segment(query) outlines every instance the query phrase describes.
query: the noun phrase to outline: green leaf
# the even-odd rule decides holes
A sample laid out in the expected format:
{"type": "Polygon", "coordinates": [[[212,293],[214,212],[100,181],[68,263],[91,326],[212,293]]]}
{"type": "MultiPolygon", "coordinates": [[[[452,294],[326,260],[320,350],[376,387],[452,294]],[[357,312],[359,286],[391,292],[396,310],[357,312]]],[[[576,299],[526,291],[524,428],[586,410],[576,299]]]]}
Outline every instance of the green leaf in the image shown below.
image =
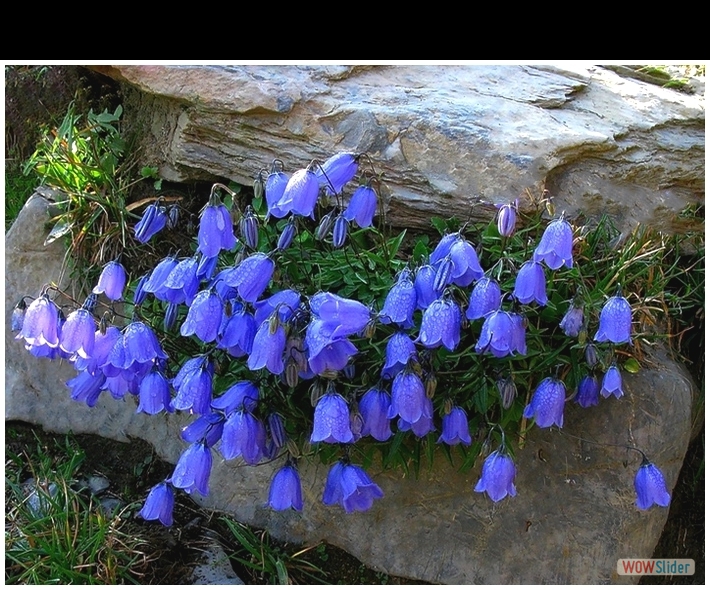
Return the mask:
{"type": "Polygon", "coordinates": [[[65,235],[70,232],[74,223],[68,222],[63,218],[56,223],[45,240],[43,245],[47,246],[59,238],[65,235]]]}
{"type": "Polygon", "coordinates": [[[630,373],[634,374],[638,373],[640,369],[640,364],[635,358],[631,357],[625,361],[623,366],[626,371],[630,373]]]}

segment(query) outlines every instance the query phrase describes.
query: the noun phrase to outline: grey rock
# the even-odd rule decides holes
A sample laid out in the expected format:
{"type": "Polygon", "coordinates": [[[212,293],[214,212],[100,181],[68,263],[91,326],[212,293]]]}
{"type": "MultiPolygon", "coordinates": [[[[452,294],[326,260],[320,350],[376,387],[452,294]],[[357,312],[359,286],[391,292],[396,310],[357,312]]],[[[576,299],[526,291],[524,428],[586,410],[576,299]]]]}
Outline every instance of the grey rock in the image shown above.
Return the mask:
{"type": "Polygon", "coordinates": [[[244,583],[236,574],[231,566],[229,558],[220,543],[215,540],[212,535],[205,534],[202,563],[195,568],[193,573],[194,577],[193,585],[244,585],[244,583]]]}
{"type": "Polygon", "coordinates": [[[105,491],[110,487],[110,483],[108,479],[102,476],[90,476],[87,480],[87,485],[91,492],[92,493],[98,495],[105,491]]]}
{"type": "Polygon", "coordinates": [[[280,157],[291,172],[315,158],[322,160],[341,150],[368,152],[385,178],[384,195],[389,219],[395,226],[428,228],[431,215],[457,216],[461,219],[489,220],[493,204],[521,197],[525,207],[546,188],[561,212],[612,215],[623,231],[639,222],[669,229],[677,211],[704,198],[704,93],[691,95],[632,78],[604,67],[570,64],[562,66],[428,66],[97,66],[99,70],[124,82],[127,94],[126,115],[144,142],[144,164],[159,167],[162,177],[176,181],[228,178],[249,186],[257,170],[280,157]]]}

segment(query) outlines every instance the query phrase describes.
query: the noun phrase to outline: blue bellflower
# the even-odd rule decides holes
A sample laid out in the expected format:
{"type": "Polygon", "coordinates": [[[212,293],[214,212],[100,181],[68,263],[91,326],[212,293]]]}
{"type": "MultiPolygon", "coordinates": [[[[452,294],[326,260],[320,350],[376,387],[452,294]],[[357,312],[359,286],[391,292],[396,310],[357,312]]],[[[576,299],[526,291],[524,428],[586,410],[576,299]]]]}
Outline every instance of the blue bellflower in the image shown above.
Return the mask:
{"type": "Polygon", "coordinates": [[[259,389],[255,384],[249,381],[239,381],[227,389],[223,394],[212,401],[212,408],[223,411],[225,415],[230,415],[234,410],[245,409],[252,412],[256,407],[259,397],[259,389]]]}
{"type": "Polygon", "coordinates": [[[312,217],[317,200],[319,191],[319,183],[318,176],[309,168],[299,170],[294,173],[288,181],[281,197],[275,206],[275,210],[285,213],[292,213],[307,217],[312,217]]]}
{"type": "Polygon", "coordinates": [[[442,433],[436,443],[444,442],[449,445],[455,445],[460,443],[466,445],[471,445],[471,438],[469,430],[468,419],[465,410],[458,406],[454,406],[449,413],[444,415],[442,421],[442,433]]]}
{"type": "Polygon", "coordinates": [[[499,309],[486,315],[481,331],[481,334],[475,348],[476,352],[480,354],[489,353],[498,358],[517,353],[526,354],[524,319],[517,314],[509,313],[499,309]]]}
{"type": "Polygon", "coordinates": [[[257,330],[257,325],[253,316],[249,313],[243,305],[235,300],[232,300],[231,305],[232,315],[223,317],[223,321],[217,341],[218,348],[227,350],[231,356],[237,357],[246,356],[252,352],[253,344],[257,330]]]}
{"type": "Polygon", "coordinates": [[[173,522],[174,494],[171,485],[165,482],[161,482],[152,488],[149,493],[144,504],[139,513],[139,516],[146,520],[158,520],[165,526],[171,526],[173,522]]]}
{"type": "Polygon", "coordinates": [[[384,494],[379,486],[373,482],[369,476],[361,467],[340,461],[331,468],[328,474],[322,500],[325,505],[331,505],[340,504],[348,514],[357,511],[365,511],[371,508],[375,500],[382,498],[384,494]]]}
{"type": "Polygon", "coordinates": [[[417,359],[416,345],[407,334],[399,330],[388,339],[385,349],[385,364],[382,370],[382,377],[386,379],[391,379],[406,367],[410,359],[417,359]]]}
{"type": "Polygon", "coordinates": [[[439,298],[440,295],[434,287],[437,271],[432,265],[423,265],[416,271],[414,283],[417,296],[417,309],[426,309],[434,301],[439,298]]]}
{"type": "Polygon", "coordinates": [[[345,152],[341,152],[329,158],[320,166],[316,169],[316,175],[319,181],[320,186],[324,188],[326,192],[329,196],[340,193],[345,185],[354,177],[358,169],[358,155],[353,153],[345,152]]]}
{"type": "Polygon", "coordinates": [[[546,305],[548,300],[546,293],[546,283],[544,270],[541,264],[533,261],[528,261],[520,269],[516,277],[513,296],[522,303],[528,304],[533,301],[542,306],[546,305]]]}
{"type": "Polygon", "coordinates": [[[225,421],[224,413],[212,413],[204,414],[199,416],[188,425],[181,429],[181,438],[185,441],[190,443],[199,442],[204,442],[207,447],[213,447],[221,438],[225,421]]]}
{"type": "Polygon", "coordinates": [[[363,425],[360,433],[364,436],[369,435],[379,441],[384,441],[389,439],[393,434],[390,421],[388,415],[391,405],[391,400],[390,396],[386,391],[373,387],[366,392],[360,400],[358,408],[363,420],[363,425]]]}
{"type": "Polygon", "coordinates": [[[452,299],[436,299],[424,312],[418,341],[426,348],[434,348],[442,345],[451,352],[458,346],[460,340],[461,314],[459,307],[452,299]]]}
{"type": "Polygon", "coordinates": [[[222,302],[216,292],[210,289],[199,291],[189,308],[188,313],[180,329],[181,335],[185,337],[195,334],[202,342],[207,343],[217,340],[223,317],[223,307],[222,302]]]}
{"type": "Polygon", "coordinates": [[[585,375],[579,383],[575,400],[580,406],[585,408],[598,405],[599,400],[600,386],[597,378],[592,375],[585,375]]]}
{"type": "Polygon", "coordinates": [[[500,287],[495,280],[488,278],[484,278],[476,282],[471,294],[468,307],[466,311],[466,318],[472,321],[483,318],[489,313],[499,309],[501,301],[501,292],[500,287]]]}
{"type": "Polygon", "coordinates": [[[284,355],[286,344],[286,332],[280,321],[272,334],[270,327],[271,322],[267,319],[262,323],[257,331],[253,341],[252,348],[247,361],[248,368],[253,371],[264,368],[273,374],[280,375],[284,370],[284,355]]]}
{"type": "Polygon", "coordinates": [[[225,423],[222,434],[221,453],[228,460],[241,457],[247,465],[255,465],[266,456],[266,430],[264,424],[249,412],[241,409],[230,414],[225,423]]]}
{"type": "Polygon", "coordinates": [[[534,417],[537,425],[542,428],[546,428],[555,424],[562,429],[563,423],[563,416],[566,393],[564,383],[558,379],[552,378],[546,378],[539,384],[534,393],[531,401],[524,410],[523,416],[529,419],[534,417]]]}
{"type": "Polygon", "coordinates": [[[572,254],[573,240],[573,231],[571,225],[563,219],[557,219],[549,224],[546,228],[540,241],[533,254],[533,260],[536,262],[544,262],[550,269],[555,270],[564,265],[571,269],[573,262],[572,254]]]}
{"type": "Polygon", "coordinates": [[[197,366],[191,365],[189,370],[181,375],[182,369],[173,380],[173,386],[176,391],[176,395],[171,404],[175,410],[188,410],[196,414],[205,414],[210,412],[210,406],[212,399],[214,366],[212,362],[201,359],[197,366]]]}
{"type": "Polygon", "coordinates": [[[60,340],[59,336],[60,332],[59,325],[59,310],[56,304],[44,294],[33,301],[27,308],[23,322],[22,329],[16,337],[18,339],[24,339],[27,345],[34,346],[39,346],[46,345],[52,348],[58,347],[60,340]]]}
{"type": "Polygon", "coordinates": [[[609,341],[615,344],[631,343],[632,313],[632,308],[626,299],[620,296],[616,296],[609,299],[604,306],[601,312],[599,323],[599,328],[593,339],[598,342],[605,342],[609,341]]]}
{"type": "Polygon", "coordinates": [[[105,265],[99,278],[98,283],[94,288],[92,292],[98,294],[104,293],[107,298],[113,301],[117,301],[122,299],[123,293],[126,283],[126,272],[123,266],[118,261],[113,261],[105,265]]]}
{"type": "Polygon", "coordinates": [[[417,437],[421,438],[436,430],[433,421],[433,402],[427,397],[424,401],[424,410],[420,418],[416,421],[411,423],[401,418],[398,419],[397,424],[397,429],[403,432],[411,430],[417,437]]]}
{"type": "Polygon", "coordinates": [[[516,471],[513,461],[504,450],[499,449],[490,454],[486,459],[482,468],[482,475],[473,490],[477,492],[486,492],[491,500],[495,502],[499,502],[507,496],[516,496],[516,489],[514,483],[516,471]]]}
{"type": "Polygon", "coordinates": [[[88,407],[94,407],[105,385],[106,377],[101,373],[92,374],[85,370],[78,373],[77,376],[66,382],[71,391],[71,398],[75,401],[84,401],[88,407]]]}
{"type": "Polygon", "coordinates": [[[281,198],[289,181],[288,175],[281,171],[272,171],[268,176],[265,185],[265,197],[267,204],[269,215],[279,218],[283,218],[288,214],[288,210],[282,210],[278,205],[281,198]]]}
{"type": "Polygon", "coordinates": [[[374,190],[369,186],[360,186],[355,190],[351,199],[343,215],[349,221],[353,221],[361,228],[370,227],[377,207],[377,196],[374,190]]]}
{"type": "Polygon", "coordinates": [[[139,394],[139,404],[136,413],[143,412],[150,415],[154,415],[163,411],[172,412],[170,389],[169,382],[162,372],[155,368],[142,378],[140,385],[139,394]]]}
{"type": "Polygon", "coordinates": [[[155,203],[151,203],[146,209],[143,215],[139,221],[134,227],[135,237],[137,241],[144,244],[148,242],[151,238],[165,227],[167,222],[167,216],[164,208],[155,203]]]}
{"type": "Polygon", "coordinates": [[[573,304],[572,303],[559,324],[566,336],[574,338],[578,336],[584,321],[584,313],[583,309],[573,304]]]}
{"type": "Polygon", "coordinates": [[[636,506],[642,510],[647,510],[655,504],[664,507],[669,505],[671,497],[667,489],[665,480],[661,471],[644,457],[644,459],[635,477],[634,485],[637,495],[636,506]]]}
{"type": "Polygon", "coordinates": [[[198,291],[200,283],[197,273],[199,262],[198,258],[193,256],[179,261],[168,275],[163,284],[162,288],[155,292],[156,298],[163,300],[176,305],[184,303],[190,306],[198,291]]]}
{"type": "Polygon", "coordinates": [[[369,308],[356,300],[348,299],[326,292],[322,292],[310,297],[310,304],[311,310],[322,323],[322,330],[329,331],[332,338],[346,337],[361,332],[369,322],[371,314],[369,308]]]}
{"type": "Polygon", "coordinates": [[[290,462],[276,472],[273,477],[270,485],[268,505],[271,509],[279,511],[293,509],[299,511],[303,510],[303,503],[300,477],[297,468],[290,462]]]}
{"type": "Polygon", "coordinates": [[[315,409],[313,431],[310,440],[311,445],[322,441],[328,443],[351,443],[355,441],[350,425],[350,412],[346,400],[339,394],[332,392],[324,395],[319,399],[315,409]]]}
{"type": "Polygon", "coordinates": [[[444,235],[430,255],[429,262],[432,266],[442,260],[451,253],[451,250],[453,246],[461,237],[460,233],[456,232],[450,233],[444,235]]]}
{"type": "Polygon", "coordinates": [[[387,294],[383,308],[379,315],[380,323],[387,324],[393,322],[404,328],[410,328],[414,326],[413,317],[414,312],[417,306],[417,294],[410,271],[403,271],[399,276],[396,282],[387,294]]]}
{"type": "Polygon", "coordinates": [[[207,258],[217,256],[221,250],[232,250],[235,246],[237,241],[233,230],[233,226],[229,210],[221,202],[217,205],[207,205],[204,209],[200,218],[198,233],[198,244],[197,251],[207,258]]]}
{"type": "Polygon", "coordinates": [[[174,487],[182,489],[188,493],[198,492],[203,496],[209,495],[209,479],[213,461],[210,449],[204,443],[194,443],[184,451],[179,458],[172,475],[170,481],[174,487]]]}
{"type": "Polygon", "coordinates": [[[432,414],[427,403],[428,399],[426,395],[425,388],[423,383],[416,373],[405,370],[395,376],[392,387],[391,406],[388,416],[390,418],[400,417],[409,424],[415,424],[423,415],[428,418],[432,418],[432,414]]]}
{"type": "Polygon", "coordinates": [[[475,281],[480,279],[484,276],[484,272],[480,265],[476,251],[469,241],[460,238],[451,246],[450,256],[453,263],[453,267],[451,280],[456,285],[462,287],[466,287],[470,285],[475,281]]]}
{"type": "Polygon", "coordinates": [[[506,237],[512,236],[515,231],[518,203],[517,201],[503,205],[498,205],[497,222],[497,228],[500,235],[506,237]]]}
{"type": "Polygon", "coordinates": [[[237,288],[240,297],[246,302],[253,303],[261,296],[271,280],[275,267],[274,262],[264,253],[258,252],[245,259],[237,266],[229,271],[224,277],[226,285],[237,288]]]}
{"type": "Polygon", "coordinates": [[[610,395],[614,395],[617,399],[624,395],[622,387],[622,381],[621,374],[616,365],[617,364],[612,364],[605,373],[602,379],[601,394],[604,398],[608,398],[610,395]]]}
{"type": "Polygon", "coordinates": [[[61,349],[68,353],[75,353],[80,357],[85,359],[92,356],[95,341],[96,323],[91,313],[83,307],[72,312],[67,318],[62,326],[60,338],[60,345],[61,349]]]}

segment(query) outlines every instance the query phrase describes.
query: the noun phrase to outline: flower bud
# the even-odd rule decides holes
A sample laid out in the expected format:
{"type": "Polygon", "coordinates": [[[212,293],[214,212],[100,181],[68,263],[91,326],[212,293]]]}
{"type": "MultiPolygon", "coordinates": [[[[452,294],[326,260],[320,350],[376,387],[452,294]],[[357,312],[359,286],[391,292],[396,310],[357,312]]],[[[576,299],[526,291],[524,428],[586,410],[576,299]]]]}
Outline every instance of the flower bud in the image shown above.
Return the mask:
{"type": "Polygon", "coordinates": [[[253,183],[253,187],[254,195],[256,199],[260,199],[264,196],[265,190],[265,185],[261,171],[255,178],[253,183]]]}
{"type": "Polygon", "coordinates": [[[332,243],[335,248],[341,248],[344,244],[346,240],[348,233],[348,222],[343,215],[339,215],[335,220],[333,227],[333,238],[332,243]]]}
{"type": "Polygon", "coordinates": [[[501,398],[501,404],[504,410],[511,407],[515,398],[517,395],[517,389],[514,381],[511,376],[499,379],[495,382],[501,398]]]}
{"type": "Polygon", "coordinates": [[[311,403],[314,408],[324,393],[325,389],[321,381],[317,380],[312,383],[312,384],[309,390],[311,403]]]}
{"type": "Polygon", "coordinates": [[[433,399],[437,387],[438,381],[434,373],[429,373],[425,379],[425,389],[426,395],[429,399],[433,399]]]}
{"type": "Polygon", "coordinates": [[[22,328],[27,307],[27,305],[23,297],[13,309],[12,317],[11,322],[11,331],[20,331],[22,328]]]}
{"type": "Polygon", "coordinates": [[[322,217],[320,222],[316,230],[315,236],[317,240],[322,241],[326,236],[329,232],[333,224],[335,217],[335,211],[331,211],[322,217]]]}
{"type": "Polygon", "coordinates": [[[594,368],[599,362],[597,351],[595,345],[590,343],[585,346],[584,351],[585,361],[590,368],[594,368]]]}
{"type": "Polygon", "coordinates": [[[179,220],[179,207],[175,204],[168,209],[167,214],[167,223],[166,225],[169,230],[172,230],[176,228],[179,220]]]}
{"type": "Polygon", "coordinates": [[[250,248],[255,249],[258,244],[258,221],[251,207],[248,207],[245,215],[241,219],[239,223],[239,228],[240,234],[243,240],[250,248]]]}
{"type": "Polygon", "coordinates": [[[85,300],[82,306],[82,308],[92,313],[94,310],[98,301],[98,295],[92,292],[85,300]]]}
{"type": "Polygon", "coordinates": [[[516,223],[517,201],[504,205],[499,208],[497,218],[497,223],[498,231],[501,236],[509,237],[512,236],[515,230],[516,223]]]}
{"type": "Polygon", "coordinates": [[[282,251],[288,248],[291,244],[295,236],[296,231],[296,227],[294,222],[291,219],[284,228],[282,232],[279,237],[277,244],[277,249],[282,251]]]}
{"type": "Polygon", "coordinates": [[[435,292],[441,293],[450,282],[451,275],[453,271],[454,263],[450,256],[446,256],[440,264],[435,276],[433,287],[435,292]]]}
{"type": "Polygon", "coordinates": [[[290,358],[286,363],[285,374],[285,379],[286,383],[289,387],[294,388],[298,385],[299,377],[299,368],[297,363],[294,358],[290,358]]]}
{"type": "Polygon", "coordinates": [[[177,316],[178,304],[173,303],[169,303],[167,307],[165,316],[164,321],[164,327],[166,331],[170,330],[174,327],[177,316]]]}

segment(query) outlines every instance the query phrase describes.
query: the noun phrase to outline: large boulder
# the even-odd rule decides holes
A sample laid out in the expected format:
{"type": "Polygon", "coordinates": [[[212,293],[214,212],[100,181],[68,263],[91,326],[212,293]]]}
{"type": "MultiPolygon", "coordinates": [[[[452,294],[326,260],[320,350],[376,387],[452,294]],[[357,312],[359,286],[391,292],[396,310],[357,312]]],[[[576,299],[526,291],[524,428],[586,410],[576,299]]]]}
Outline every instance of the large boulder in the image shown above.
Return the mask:
{"type": "MultiPolygon", "coordinates": [[[[616,561],[623,557],[651,557],[669,510],[657,507],[644,513],[634,507],[634,476],[640,462],[638,454],[627,450],[623,445],[637,445],[660,467],[672,489],[680,470],[691,433],[692,381],[680,364],[673,361],[663,344],[648,348],[645,365],[638,374],[625,376],[625,397],[602,400],[599,407],[585,410],[568,403],[563,431],[533,428],[516,454],[518,495],[496,504],[471,490],[480,473],[480,462],[470,471],[460,472],[441,459],[431,469],[423,468],[418,479],[396,471],[378,472],[375,465],[369,471],[386,494],[369,512],[346,515],[338,508],[326,507],[320,502],[327,468],[303,460],[304,512],[275,513],[264,507],[274,465],[247,467],[224,461],[216,452],[208,497],[194,496],[199,503],[232,513],[239,520],[268,529],[278,538],[310,543],[324,540],[344,548],[370,566],[396,575],[442,583],[589,583],[634,582],[637,578],[616,576],[616,561]]],[[[44,283],[61,278],[65,253],[57,242],[44,247],[47,201],[38,194],[29,201],[6,237],[6,420],[24,420],[58,432],[92,433],[120,441],[141,438],[151,443],[162,458],[175,463],[185,447],[178,434],[190,418],[185,415],[137,415],[135,401],[130,395],[119,402],[105,393],[93,409],[71,400],[64,383],[75,374],[69,363],[32,358],[9,330],[12,308],[22,295],[36,296],[44,283]]],[[[60,286],[71,288],[65,279],[60,286]]]]}
{"type": "Polygon", "coordinates": [[[315,158],[323,159],[338,151],[368,152],[385,178],[389,220],[396,226],[428,228],[431,215],[455,215],[462,219],[490,219],[490,205],[549,190],[561,212],[612,215],[623,231],[639,222],[667,228],[674,222],[674,213],[704,197],[704,90],[693,96],[622,75],[627,72],[642,78],[634,70],[569,64],[564,66],[209,66],[98,66],[99,70],[125,83],[126,115],[143,142],[143,163],[160,169],[161,176],[174,181],[225,178],[249,185],[256,171],[280,157],[291,172],[315,158]]]}

